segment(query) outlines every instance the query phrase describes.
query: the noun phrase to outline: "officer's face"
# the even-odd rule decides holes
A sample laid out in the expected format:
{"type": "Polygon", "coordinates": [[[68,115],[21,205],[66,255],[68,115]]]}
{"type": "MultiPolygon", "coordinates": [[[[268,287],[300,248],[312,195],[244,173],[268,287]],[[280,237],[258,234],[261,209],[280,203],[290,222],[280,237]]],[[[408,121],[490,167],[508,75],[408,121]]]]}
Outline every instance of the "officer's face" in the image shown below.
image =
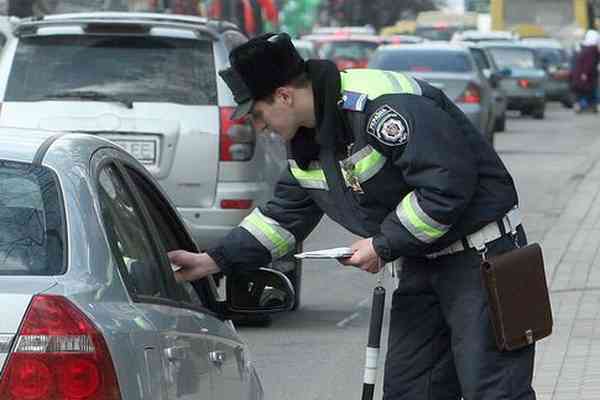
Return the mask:
{"type": "Polygon", "coordinates": [[[293,106],[292,97],[290,93],[284,90],[278,91],[273,95],[273,101],[261,100],[255,102],[251,115],[251,119],[255,129],[259,132],[263,132],[268,133],[273,132],[281,136],[283,140],[290,141],[294,136],[299,126],[296,122],[295,111],[293,106]]]}

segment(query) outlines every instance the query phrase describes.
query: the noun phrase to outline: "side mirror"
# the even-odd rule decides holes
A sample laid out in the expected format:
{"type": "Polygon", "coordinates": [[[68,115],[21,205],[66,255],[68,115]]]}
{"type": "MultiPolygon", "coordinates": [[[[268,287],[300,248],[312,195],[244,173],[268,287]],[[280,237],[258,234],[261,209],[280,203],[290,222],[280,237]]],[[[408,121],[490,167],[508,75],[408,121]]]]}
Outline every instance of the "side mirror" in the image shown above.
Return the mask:
{"type": "Polygon", "coordinates": [[[488,68],[484,68],[483,70],[482,68],[482,73],[486,79],[491,80],[492,76],[492,71],[488,68]]]}
{"type": "Polygon", "coordinates": [[[247,273],[232,274],[227,277],[226,286],[227,299],[226,303],[229,311],[239,313],[276,313],[290,310],[294,307],[295,295],[294,289],[288,278],[281,272],[266,268],[260,268],[259,270],[247,273]]]}

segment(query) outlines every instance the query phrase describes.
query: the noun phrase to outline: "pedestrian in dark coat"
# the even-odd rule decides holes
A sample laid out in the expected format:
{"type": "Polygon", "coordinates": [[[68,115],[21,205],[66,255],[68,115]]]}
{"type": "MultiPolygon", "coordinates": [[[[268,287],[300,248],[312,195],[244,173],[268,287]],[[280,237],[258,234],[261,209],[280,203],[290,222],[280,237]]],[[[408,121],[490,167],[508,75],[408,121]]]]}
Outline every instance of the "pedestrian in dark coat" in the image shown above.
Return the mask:
{"type": "Polygon", "coordinates": [[[593,112],[597,112],[597,97],[596,95],[598,86],[599,38],[597,31],[590,29],[586,34],[579,53],[577,54],[574,68],[572,72],[572,84],[573,90],[577,98],[577,102],[575,105],[576,112],[582,112],[586,111],[593,112]]]}

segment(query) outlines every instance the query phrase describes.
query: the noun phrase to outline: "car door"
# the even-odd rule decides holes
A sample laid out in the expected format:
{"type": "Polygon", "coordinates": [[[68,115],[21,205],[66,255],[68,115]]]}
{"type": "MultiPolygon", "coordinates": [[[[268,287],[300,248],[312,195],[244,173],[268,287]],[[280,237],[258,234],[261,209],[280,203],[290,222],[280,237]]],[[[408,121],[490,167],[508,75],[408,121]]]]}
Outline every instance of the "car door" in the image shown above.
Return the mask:
{"type": "Polygon", "coordinates": [[[146,377],[138,377],[141,386],[146,386],[144,398],[171,400],[176,399],[213,399],[209,360],[212,342],[209,336],[217,331],[215,320],[209,310],[192,312],[183,302],[191,303],[190,296],[174,284],[173,277],[165,254],[159,250],[156,242],[153,223],[137,197],[123,166],[129,157],[116,150],[104,150],[98,156],[102,159],[97,168],[97,190],[103,218],[111,248],[135,309],[141,320],[146,321],[144,328],[130,333],[129,339],[132,345],[140,350],[134,353],[143,355],[136,362],[145,365],[146,377]]]}
{"type": "MultiPolygon", "coordinates": [[[[207,310],[217,308],[215,288],[211,278],[194,284],[186,283],[176,283],[174,279],[169,279],[167,284],[178,297],[174,298],[186,309],[187,315],[181,315],[178,333],[180,340],[184,337],[194,340],[206,339],[205,343],[208,347],[207,357],[199,362],[210,371],[214,399],[233,400],[255,398],[256,393],[252,393],[251,377],[247,364],[245,344],[241,341],[230,322],[222,322],[207,310]]],[[[165,255],[167,251],[178,249],[196,250],[184,224],[173,207],[141,169],[126,164],[124,167],[131,180],[131,185],[136,191],[156,229],[158,247],[165,255]]],[[[195,383],[195,376],[179,376],[182,383],[189,379],[188,387],[195,383]]]]}

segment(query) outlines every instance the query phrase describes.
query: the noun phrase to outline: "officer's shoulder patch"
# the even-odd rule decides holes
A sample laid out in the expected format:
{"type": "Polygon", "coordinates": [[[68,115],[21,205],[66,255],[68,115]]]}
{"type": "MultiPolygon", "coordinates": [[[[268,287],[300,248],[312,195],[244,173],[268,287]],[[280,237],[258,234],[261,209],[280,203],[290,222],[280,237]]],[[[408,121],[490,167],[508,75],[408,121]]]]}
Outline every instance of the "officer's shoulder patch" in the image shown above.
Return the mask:
{"type": "Polygon", "coordinates": [[[367,124],[367,133],[368,133],[376,138],[381,142],[389,146],[399,146],[407,143],[410,133],[408,122],[404,117],[388,105],[384,105],[375,110],[371,115],[367,124]]]}
{"type": "Polygon", "coordinates": [[[366,106],[368,97],[367,94],[357,92],[349,91],[343,91],[342,96],[342,103],[341,108],[346,110],[355,111],[363,111],[366,106]]]}

